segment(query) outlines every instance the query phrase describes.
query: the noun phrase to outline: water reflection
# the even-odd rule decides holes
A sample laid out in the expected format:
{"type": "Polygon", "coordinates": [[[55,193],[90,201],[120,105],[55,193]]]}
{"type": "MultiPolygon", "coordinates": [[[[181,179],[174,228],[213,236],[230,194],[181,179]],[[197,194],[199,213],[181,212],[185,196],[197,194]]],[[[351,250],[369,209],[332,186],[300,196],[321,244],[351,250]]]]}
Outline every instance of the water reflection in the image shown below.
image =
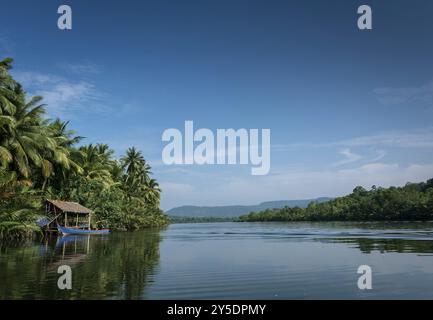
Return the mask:
{"type": "Polygon", "coordinates": [[[362,253],[369,254],[376,251],[382,253],[392,252],[401,253],[417,253],[421,254],[426,253],[433,253],[433,240],[419,240],[397,239],[352,238],[335,238],[325,240],[321,239],[321,241],[331,243],[344,243],[352,246],[359,249],[362,253]]]}
{"type": "Polygon", "coordinates": [[[79,236],[55,237],[42,242],[30,242],[16,246],[0,244],[0,299],[249,299],[330,298],[426,298],[433,289],[433,222],[416,223],[230,223],[181,224],[169,226],[166,230],[149,230],[129,233],[121,232],[105,236],[79,236]],[[375,272],[375,290],[361,293],[356,287],[357,269],[360,264],[369,264],[375,272]],[[57,268],[64,264],[72,266],[72,290],[66,291],[57,289],[57,268]]]}
{"type": "MultiPolygon", "coordinates": [[[[57,268],[62,265],[67,265],[72,268],[74,267],[87,258],[90,251],[90,247],[91,235],[84,236],[78,235],[69,235],[62,237],[56,237],[45,240],[43,245],[40,246],[39,251],[41,258],[45,260],[48,271],[57,271],[57,268]]],[[[97,238],[98,242],[101,239],[97,238]]]]}
{"type": "Polygon", "coordinates": [[[159,262],[159,244],[161,240],[159,230],[128,233],[114,233],[108,236],[80,236],[54,237],[41,244],[26,243],[18,247],[5,246],[1,248],[0,271],[0,299],[101,299],[106,298],[131,299],[137,299],[145,296],[146,284],[150,275],[154,274],[159,262]],[[69,265],[72,269],[72,290],[57,290],[57,284],[58,276],[57,269],[60,265],[69,265]]]}

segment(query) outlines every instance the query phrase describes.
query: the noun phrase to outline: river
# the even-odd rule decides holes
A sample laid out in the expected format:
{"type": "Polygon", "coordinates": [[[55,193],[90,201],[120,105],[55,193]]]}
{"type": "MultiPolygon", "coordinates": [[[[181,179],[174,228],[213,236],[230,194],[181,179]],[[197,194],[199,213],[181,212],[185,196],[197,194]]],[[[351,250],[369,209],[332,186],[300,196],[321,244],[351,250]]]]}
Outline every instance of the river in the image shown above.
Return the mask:
{"type": "Polygon", "coordinates": [[[116,232],[107,236],[73,236],[54,238],[40,242],[33,241],[15,246],[0,244],[0,299],[376,299],[433,299],[433,222],[397,223],[348,223],[334,222],[312,223],[228,223],[173,224],[163,230],[146,230],[134,232],[116,232]],[[59,290],[57,284],[58,278],[62,275],[57,272],[61,265],[70,265],[72,273],[72,290],[59,290]],[[360,276],[357,272],[360,265],[368,265],[372,271],[372,290],[360,290],[357,285],[360,276]]]}

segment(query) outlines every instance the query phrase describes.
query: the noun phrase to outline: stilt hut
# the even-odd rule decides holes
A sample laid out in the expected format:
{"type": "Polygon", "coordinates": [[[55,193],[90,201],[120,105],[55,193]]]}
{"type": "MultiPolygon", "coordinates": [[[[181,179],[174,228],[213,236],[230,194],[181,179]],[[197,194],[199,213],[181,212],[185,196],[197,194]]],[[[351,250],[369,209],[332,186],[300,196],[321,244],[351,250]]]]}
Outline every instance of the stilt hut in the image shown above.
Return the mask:
{"type": "Polygon", "coordinates": [[[89,209],[76,202],[70,202],[55,200],[46,200],[45,202],[46,212],[48,215],[56,217],[46,225],[47,229],[55,229],[55,225],[56,221],[61,225],[65,227],[86,228],[89,230],[91,229],[91,222],[92,210],[89,209]]]}

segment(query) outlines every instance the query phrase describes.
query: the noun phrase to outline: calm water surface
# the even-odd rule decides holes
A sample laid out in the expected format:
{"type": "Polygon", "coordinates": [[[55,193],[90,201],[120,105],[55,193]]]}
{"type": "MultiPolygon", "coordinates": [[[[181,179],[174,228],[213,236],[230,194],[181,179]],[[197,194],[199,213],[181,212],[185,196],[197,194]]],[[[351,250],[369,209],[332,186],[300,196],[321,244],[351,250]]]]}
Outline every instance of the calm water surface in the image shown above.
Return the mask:
{"type": "Polygon", "coordinates": [[[0,243],[0,299],[231,299],[355,299],[412,298],[433,299],[433,223],[228,223],[174,224],[163,230],[142,231],[129,233],[114,233],[108,236],[72,236],[52,239],[47,242],[31,242],[16,247],[0,243]],[[373,269],[373,290],[362,291],[357,288],[358,266],[367,264],[373,269]],[[61,265],[69,265],[72,269],[72,290],[64,291],[57,289],[57,268],[61,265]]]}

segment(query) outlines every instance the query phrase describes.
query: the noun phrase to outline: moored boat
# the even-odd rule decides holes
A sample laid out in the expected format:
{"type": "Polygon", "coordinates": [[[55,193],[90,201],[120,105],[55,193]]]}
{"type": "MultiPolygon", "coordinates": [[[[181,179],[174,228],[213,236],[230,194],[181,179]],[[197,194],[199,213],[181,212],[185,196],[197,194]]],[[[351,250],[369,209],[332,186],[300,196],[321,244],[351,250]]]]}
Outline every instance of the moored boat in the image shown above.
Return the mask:
{"type": "Polygon", "coordinates": [[[111,232],[110,229],[92,229],[91,225],[92,210],[89,209],[76,202],[63,201],[59,200],[50,200],[48,199],[45,201],[47,217],[41,217],[36,223],[46,232],[57,232],[63,235],[80,235],[103,234],[107,234],[111,232]]]}
{"type": "Polygon", "coordinates": [[[62,226],[57,223],[56,224],[57,228],[60,233],[64,235],[75,234],[107,234],[111,232],[110,229],[86,229],[74,228],[66,227],[62,226]]]}

